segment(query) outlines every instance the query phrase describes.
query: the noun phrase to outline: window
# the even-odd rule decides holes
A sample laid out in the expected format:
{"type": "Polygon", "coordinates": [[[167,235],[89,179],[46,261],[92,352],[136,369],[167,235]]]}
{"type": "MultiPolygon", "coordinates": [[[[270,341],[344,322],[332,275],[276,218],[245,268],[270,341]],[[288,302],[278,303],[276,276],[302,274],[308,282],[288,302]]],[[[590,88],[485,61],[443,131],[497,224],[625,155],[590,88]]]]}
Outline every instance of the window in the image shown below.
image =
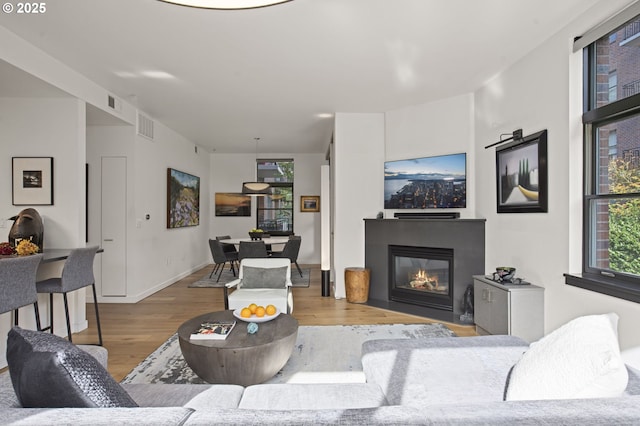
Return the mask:
{"type": "Polygon", "coordinates": [[[567,275],[567,283],[640,303],[640,160],[637,155],[640,151],[640,94],[630,94],[626,91],[617,92],[617,87],[632,84],[640,79],[640,43],[628,43],[628,27],[640,22],[640,15],[609,33],[584,48],[584,109],[583,120],[585,145],[584,166],[585,176],[583,212],[584,221],[583,250],[583,273],[580,277],[567,275]]]}
{"type": "Polygon", "coordinates": [[[294,171],[294,163],[292,159],[278,159],[261,160],[257,160],[257,180],[261,182],[269,182],[272,187],[272,195],[257,198],[257,218],[256,227],[261,229],[273,235],[288,235],[293,234],[293,193],[294,171]]]}
{"type": "Polygon", "coordinates": [[[608,140],[608,151],[609,161],[614,161],[617,157],[617,133],[615,129],[613,129],[609,131],[608,140]]]}
{"type": "Polygon", "coordinates": [[[609,73],[609,102],[615,101],[617,98],[617,72],[618,71],[614,70],[609,73]]]}

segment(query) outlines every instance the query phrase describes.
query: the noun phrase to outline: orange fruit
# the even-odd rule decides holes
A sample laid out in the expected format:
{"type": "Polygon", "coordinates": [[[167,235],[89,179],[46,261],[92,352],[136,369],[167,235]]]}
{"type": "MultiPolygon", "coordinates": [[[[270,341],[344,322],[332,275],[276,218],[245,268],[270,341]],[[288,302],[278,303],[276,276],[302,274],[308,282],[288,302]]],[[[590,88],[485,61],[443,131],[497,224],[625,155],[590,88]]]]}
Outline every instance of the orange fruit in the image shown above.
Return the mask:
{"type": "Polygon", "coordinates": [[[276,308],[275,306],[270,304],[266,308],[266,314],[272,316],[270,315],[274,315],[276,312],[276,308]]]}
{"type": "Polygon", "coordinates": [[[248,308],[253,315],[255,313],[258,306],[254,303],[253,303],[249,305],[248,308]]]}
{"type": "Polygon", "coordinates": [[[265,308],[262,306],[258,306],[255,313],[257,317],[263,317],[265,314],[265,308]]]}
{"type": "Polygon", "coordinates": [[[241,317],[246,318],[252,317],[251,316],[252,314],[249,308],[243,308],[240,313],[241,317]]]}

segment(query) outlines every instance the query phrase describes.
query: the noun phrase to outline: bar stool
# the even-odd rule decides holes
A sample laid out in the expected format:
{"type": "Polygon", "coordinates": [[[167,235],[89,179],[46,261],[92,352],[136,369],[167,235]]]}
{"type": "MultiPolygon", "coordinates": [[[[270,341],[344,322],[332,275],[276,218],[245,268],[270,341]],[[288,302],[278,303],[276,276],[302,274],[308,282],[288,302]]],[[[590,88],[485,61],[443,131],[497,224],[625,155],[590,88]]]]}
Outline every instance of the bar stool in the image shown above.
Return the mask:
{"type": "Polygon", "coordinates": [[[65,263],[60,277],[58,277],[36,282],[36,288],[38,293],[49,293],[50,297],[50,325],[41,330],[50,330],[53,334],[53,293],[61,293],[63,297],[68,337],[69,341],[72,342],[72,337],[67,296],[67,293],[89,286],[92,287],[98,332],[99,340],[98,345],[102,346],[102,338],[94,276],[93,271],[93,262],[98,249],[97,246],[75,249],[71,251],[65,263]]]}
{"type": "Polygon", "coordinates": [[[41,331],[41,327],[36,288],[36,275],[38,266],[42,260],[43,254],[24,256],[12,258],[8,258],[0,260],[0,313],[4,313],[14,311],[14,325],[18,326],[18,308],[32,304],[34,307],[37,331],[41,331]]]}

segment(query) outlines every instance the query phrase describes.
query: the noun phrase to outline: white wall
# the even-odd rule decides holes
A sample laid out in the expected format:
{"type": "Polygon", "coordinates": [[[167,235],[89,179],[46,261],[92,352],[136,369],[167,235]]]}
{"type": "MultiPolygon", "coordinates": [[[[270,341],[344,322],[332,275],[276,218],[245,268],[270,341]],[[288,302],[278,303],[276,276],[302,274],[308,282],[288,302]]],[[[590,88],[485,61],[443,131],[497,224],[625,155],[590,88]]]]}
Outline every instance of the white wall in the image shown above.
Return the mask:
{"type": "MultiPolygon", "coordinates": [[[[3,155],[3,165],[0,169],[0,208],[0,241],[8,241],[8,233],[13,222],[6,219],[29,207],[33,207],[41,214],[45,226],[44,237],[44,248],[64,248],[84,246],[85,226],[84,168],[85,142],[84,132],[78,132],[79,127],[84,129],[85,103],[72,98],[35,99],[31,98],[0,98],[0,145],[3,155]],[[12,177],[11,159],[15,157],[53,157],[54,204],[49,206],[12,206],[12,177]]],[[[80,329],[87,326],[84,317],[84,295],[83,290],[70,294],[72,329],[80,329]]],[[[55,298],[56,334],[67,335],[61,301],[55,298]]],[[[36,328],[32,308],[27,307],[20,316],[20,324],[25,327],[36,328]]],[[[39,280],[59,273],[59,264],[49,264],[39,270],[39,280]]],[[[5,336],[12,324],[10,312],[0,316],[0,335],[5,336]]],[[[39,297],[43,325],[48,325],[48,296],[39,297]]],[[[6,339],[0,339],[0,366],[5,366],[6,339]]]]}
{"type": "MultiPolygon", "coordinates": [[[[84,103],[72,98],[39,99],[25,98],[0,98],[0,143],[4,157],[4,165],[0,169],[2,180],[6,184],[0,186],[0,217],[4,220],[29,206],[13,206],[11,191],[11,157],[54,157],[54,206],[34,206],[42,216],[46,226],[44,241],[45,247],[72,247],[84,241],[84,165],[77,163],[84,160],[84,135],[78,133],[77,128],[84,125],[84,103]]],[[[5,226],[7,235],[12,222],[1,223],[5,226]]]]}
{"type": "Polygon", "coordinates": [[[474,138],[473,93],[452,98],[390,111],[384,114],[336,114],[333,172],[335,199],[333,210],[334,232],[333,257],[335,294],[339,297],[344,296],[344,267],[364,265],[364,218],[374,218],[381,210],[386,218],[393,218],[394,210],[383,210],[384,161],[467,152],[467,208],[443,210],[460,212],[461,217],[472,218],[476,217],[474,205],[475,153],[474,138]]]}
{"type": "MultiPolygon", "coordinates": [[[[462,218],[475,218],[475,201],[474,197],[475,187],[475,147],[473,143],[474,131],[473,93],[387,112],[385,116],[386,129],[385,146],[385,161],[400,160],[421,157],[461,153],[467,153],[467,207],[463,209],[446,209],[440,211],[452,211],[459,212],[462,218]]],[[[385,217],[393,217],[393,213],[399,210],[385,210],[385,217]]]]}
{"type": "Polygon", "coordinates": [[[571,49],[572,39],[611,14],[614,6],[601,4],[573,23],[476,92],[476,125],[477,215],[487,218],[486,267],[488,271],[499,265],[512,265],[518,268],[518,275],[545,288],[545,328],[547,333],[576,316],[614,311],[620,315],[620,341],[623,348],[640,344],[640,336],[635,328],[640,319],[640,305],[570,286],[564,283],[563,273],[580,271],[581,188],[582,168],[578,165],[582,162],[580,120],[581,109],[580,102],[581,68],[580,53],[573,55],[571,49]],[[521,127],[525,135],[548,128],[549,212],[533,214],[496,214],[495,187],[495,149],[485,150],[481,147],[498,140],[501,133],[509,133],[521,127]]]}
{"type": "Polygon", "coordinates": [[[378,212],[382,210],[383,202],[384,130],[384,114],[377,113],[367,114],[337,113],[335,119],[334,145],[332,154],[333,182],[334,196],[333,203],[333,247],[334,293],[336,298],[345,298],[344,271],[345,267],[364,267],[364,218],[375,218],[378,212]]]}
{"type": "MultiPolygon", "coordinates": [[[[256,199],[252,200],[251,217],[235,217],[215,216],[215,192],[239,193],[243,181],[250,181],[256,179],[256,154],[213,154],[210,157],[211,180],[209,193],[203,195],[202,202],[207,202],[211,211],[209,237],[214,238],[218,235],[229,235],[236,238],[248,237],[248,231],[256,226],[256,199]]],[[[257,158],[263,159],[272,158],[292,158],[294,162],[294,232],[302,237],[303,242],[300,250],[298,264],[320,264],[320,213],[300,212],[300,195],[320,195],[320,168],[326,161],[323,154],[280,154],[276,156],[257,153],[257,158]]],[[[211,261],[211,255],[207,258],[211,261]]]]}
{"type": "Polygon", "coordinates": [[[136,135],[134,126],[89,126],[87,130],[88,156],[92,192],[96,196],[90,196],[91,215],[90,232],[91,242],[100,243],[100,156],[122,156],[127,158],[127,282],[126,297],[99,297],[99,302],[136,302],[201,268],[209,262],[209,250],[206,236],[209,232],[210,206],[208,202],[209,184],[209,154],[201,150],[196,154],[195,145],[156,120],[154,127],[154,142],[136,135]],[[199,226],[171,229],[166,229],[167,200],[167,168],[173,168],[200,177],[200,222],[199,226]]]}

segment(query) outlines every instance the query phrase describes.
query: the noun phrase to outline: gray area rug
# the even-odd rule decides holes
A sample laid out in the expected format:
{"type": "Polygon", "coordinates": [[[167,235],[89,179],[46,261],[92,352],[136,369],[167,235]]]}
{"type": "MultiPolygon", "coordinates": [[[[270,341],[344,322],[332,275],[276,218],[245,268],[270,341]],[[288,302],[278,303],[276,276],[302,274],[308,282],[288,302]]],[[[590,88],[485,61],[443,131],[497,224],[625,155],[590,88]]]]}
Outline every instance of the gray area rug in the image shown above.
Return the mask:
{"type": "MultiPolygon", "coordinates": [[[[219,282],[216,283],[217,278],[217,274],[214,274],[211,279],[209,276],[210,270],[204,277],[197,281],[188,285],[188,287],[195,288],[219,287],[238,278],[232,274],[234,273],[226,266],[220,278],[219,282]]],[[[294,265],[291,271],[291,275],[292,287],[309,287],[310,283],[310,269],[302,269],[302,277],[294,265]]]]}
{"type": "MultiPolygon", "coordinates": [[[[351,326],[300,326],[296,343],[290,359],[280,372],[266,383],[319,383],[364,382],[361,360],[361,345],[365,340],[397,338],[431,338],[456,336],[446,326],[437,323],[431,324],[355,325],[351,326]]],[[[122,383],[163,383],[167,384],[188,383],[192,384],[205,383],[186,364],[180,350],[176,333],[144,360],[122,380],[122,383]]],[[[238,328],[235,332],[245,332],[244,328],[238,328]]],[[[243,327],[240,322],[236,327],[243,327]]]]}

